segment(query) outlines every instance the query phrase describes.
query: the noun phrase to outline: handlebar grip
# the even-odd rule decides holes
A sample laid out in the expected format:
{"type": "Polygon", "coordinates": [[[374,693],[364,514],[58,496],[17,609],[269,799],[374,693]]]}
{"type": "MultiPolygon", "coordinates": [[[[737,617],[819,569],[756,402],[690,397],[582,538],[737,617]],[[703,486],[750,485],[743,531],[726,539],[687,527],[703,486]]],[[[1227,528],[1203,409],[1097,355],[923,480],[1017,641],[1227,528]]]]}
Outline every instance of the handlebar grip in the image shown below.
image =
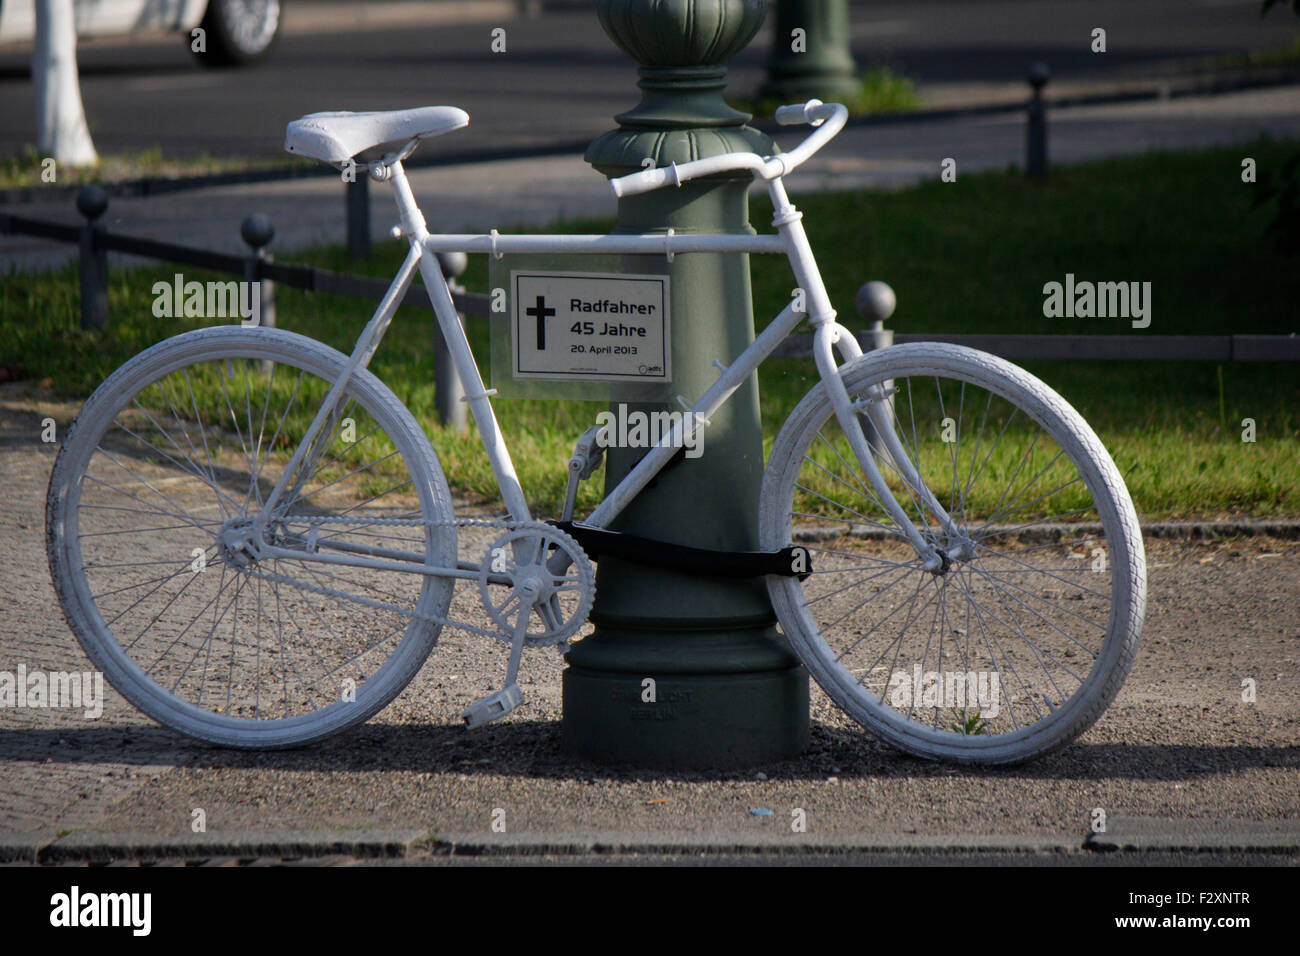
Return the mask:
{"type": "Polygon", "coordinates": [[[671,167],[666,168],[653,168],[610,180],[610,186],[615,196],[620,197],[639,194],[656,189],[670,181],[669,172],[671,167]]]}
{"type": "Polygon", "coordinates": [[[818,125],[825,117],[813,115],[815,108],[824,105],[821,100],[813,98],[802,104],[795,104],[779,107],[775,112],[776,122],[781,125],[797,125],[806,123],[812,125],[818,125]]]}

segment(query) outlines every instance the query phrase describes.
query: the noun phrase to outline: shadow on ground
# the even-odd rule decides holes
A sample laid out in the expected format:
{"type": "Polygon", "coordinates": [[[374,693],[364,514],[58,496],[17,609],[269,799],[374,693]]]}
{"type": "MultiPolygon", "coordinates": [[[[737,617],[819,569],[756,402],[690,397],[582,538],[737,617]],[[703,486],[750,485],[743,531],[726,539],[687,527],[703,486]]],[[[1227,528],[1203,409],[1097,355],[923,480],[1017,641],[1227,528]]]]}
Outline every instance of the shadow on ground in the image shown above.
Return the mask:
{"type": "Polygon", "coordinates": [[[667,774],[683,782],[748,778],[761,769],[771,781],[821,780],[832,773],[841,778],[920,779],[955,775],[995,778],[1097,780],[1102,779],[1191,780],[1229,771],[1271,768],[1300,769],[1300,746],[1281,747],[1177,745],[1078,744],[1025,766],[1004,768],[964,768],[924,761],[905,755],[862,733],[814,723],[809,749],[797,759],[728,771],[685,771],[657,768],[609,768],[588,763],[563,752],[559,723],[547,721],[517,721],[471,732],[458,725],[368,726],[307,748],[269,752],[247,752],[201,746],[166,729],[146,725],[78,730],[0,730],[0,766],[41,753],[53,763],[108,762],[132,766],[171,766],[298,771],[419,772],[506,775],[544,779],[661,780],[667,774]]]}

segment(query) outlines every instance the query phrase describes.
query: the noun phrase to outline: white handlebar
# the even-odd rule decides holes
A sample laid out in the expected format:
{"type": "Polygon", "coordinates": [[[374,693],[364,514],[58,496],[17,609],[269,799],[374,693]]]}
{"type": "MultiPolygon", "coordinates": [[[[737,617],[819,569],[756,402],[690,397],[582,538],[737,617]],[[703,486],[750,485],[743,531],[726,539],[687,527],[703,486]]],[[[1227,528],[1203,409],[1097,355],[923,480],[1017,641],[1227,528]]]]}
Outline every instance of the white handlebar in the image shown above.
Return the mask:
{"type": "Polygon", "coordinates": [[[670,183],[678,186],[691,179],[733,170],[749,169],[767,180],[786,175],[804,162],[842,129],[848,117],[847,108],[837,103],[824,104],[814,98],[806,103],[781,107],[775,113],[776,121],[784,126],[806,123],[819,128],[793,150],[765,159],[753,152],[735,152],[665,167],[649,169],[610,180],[610,187],[616,197],[635,195],[654,190],[670,183]]]}
{"type": "Polygon", "coordinates": [[[674,164],[669,167],[648,169],[641,172],[627,175],[610,180],[610,185],[616,197],[620,197],[627,195],[634,195],[656,189],[669,182],[669,170],[676,172],[678,167],[674,164]]]}
{"type": "Polygon", "coordinates": [[[671,163],[668,167],[655,168],[610,180],[610,185],[616,197],[635,195],[653,190],[670,183],[679,186],[690,179],[738,169],[762,170],[766,162],[758,154],[750,152],[734,152],[681,164],[671,163]]]}
{"type": "Polygon", "coordinates": [[[775,112],[775,121],[781,125],[797,125],[805,123],[814,126],[819,126],[832,114],[835,104],[823,104],[819,99],[811,99],[803,104],[796,104],[779,107],[775,112]]]}

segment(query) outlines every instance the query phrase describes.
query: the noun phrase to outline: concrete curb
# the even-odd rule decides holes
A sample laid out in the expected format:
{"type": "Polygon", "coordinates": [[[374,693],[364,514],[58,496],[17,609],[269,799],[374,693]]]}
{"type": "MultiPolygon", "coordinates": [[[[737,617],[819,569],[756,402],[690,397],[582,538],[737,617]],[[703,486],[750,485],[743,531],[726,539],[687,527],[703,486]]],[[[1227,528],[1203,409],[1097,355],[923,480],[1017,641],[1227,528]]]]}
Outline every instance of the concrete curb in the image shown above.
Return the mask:
{"type": "Polygon", "coordinates": [[[1106,833],[1089,834],[1086,844],[1087,849],[1099,852],[1231,852],[1288,855],[1300,855],[1300,819],[1269,820],[1265,821],[1221,819],[1187,820],[1159,818],[1111,817],[1107,820],[1106,833]]]}
{"type": "Polygon", "coordinates": [[[1144,535],[1156,538],[1189,539],[1211,539],[1239,536],[1266,536],[1288,539],[1300,539],[1300,519],[1262,519],[1260,520],[1218,521],[1154,522],[1140,525],[1144,535]]]}
{"type": "Polygon", "coordinates": [[[75,863],[106,863],[116,860],[164,860],[210,858],[313,858],[343,855],[368,859],[405,857],[413,852],[416,843],[425,837],[426,831],[418,829],[395,830],[313,831],[250,830],[172,835],[78,831],[60,837],[50,833],[22,834],[0,834],[0,862],[75,863]]]}
{"type": "Polygon", "coordinates": [[[0,863],[12,863],[16,862],[35,863],[39,861],[43,849],[59,838],[55,831],[37,831],[30,833],[0,833],[0,863]]]}
{"type": "Polygon", "coordinates": [[[593,832],[542,834],[450,833],[435,835],[420,829],[333,831],[234,831],[163,836],[137,833],[74,832],[61,837],[51,831],[0,835],[0,863],[55,864],[104,864],[123,861],[270,860],[300,859],[306,862],[341,856],[365,860],[417,859],[428,856],[507,858],[532,857],[707,856],[832,857],[853,855],[975,857],[1136,853],[1245,853],[1280,856],[1300,856],[1300,819],[1260,820],[1114,817],[1108,820],[1106,833],[1074,836],[1043,834],[847,834],[843,835],[593,832]]]}
{"type": "Polygon", "coordinates": [[[989,853],[1010,854],[1077,853],[1084,848],[1081,838],[1064,836],[999,834],[981,835],[856,834],[837,836],[803,834],[769,835],[739,834],[652,833],[476,834],[447,834],[437,837],[432,846],[433,853],[460,856],[568,856],[645,854],[658,856],[699,855],[719,855],[830,856],[867,853],[897,855],[922,854],[964,855],[989,853]]]}

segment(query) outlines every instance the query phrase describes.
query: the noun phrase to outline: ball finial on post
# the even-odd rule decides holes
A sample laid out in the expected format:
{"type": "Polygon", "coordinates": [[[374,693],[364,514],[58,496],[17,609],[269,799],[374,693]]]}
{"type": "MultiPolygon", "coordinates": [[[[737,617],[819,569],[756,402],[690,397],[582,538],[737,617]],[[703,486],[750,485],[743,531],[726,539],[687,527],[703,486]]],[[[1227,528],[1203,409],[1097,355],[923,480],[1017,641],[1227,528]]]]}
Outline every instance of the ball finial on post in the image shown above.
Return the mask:
{"type": "Polygon", "coordinates": [[[856,293],[854,302],[857,313],[868,325],[864,347],[869,350],[874,350],[886,348],[893,344],[893,332],[884,328],[884,322],[894,313],[897,302],[896,295],[890,286],[882,281],[872,280],[863,284],[856,293]]]}
{"type": "MultiPolygon", "coordinates": [[[[271,328],[276,326],[275,291],[274,282],[263,275],[264,265],[272,260],[268,247],[274,236],[275,230],[268,215],[256,213],[245,216],[240,225],[240,236],[250,248],[251,254],[245,258],[244,278],[251,286],[258,298],[259,307],[258,324],[264,327],[271,328]]],[[[266,374],[271,374],[273,362],[262,360],[261,367],[266,374]]]]}
{"type": "Polygon", "coordinates": [[[101,217],[106,210],[108,203],[108,196],[102,188],[96,185],[89,185],[81,188],[76,195],[75,203],[78,210],[87,220],[93,221],[101,217]]]}
{"type": "Polygon", "coordinates": [[[468,255],[462,251],[438,252],[436,256],[442,274],[449,280],[454,280],[464,273],[468,266],[468,255]]]}
{"type": "Polygon", "coordinates": [[[855,295],[855,308],[861,318],[877,327],[888,319],[894,312],[897,302],[895,293],[889,285],[881,281],[875,280],[863,284],[855,295]]]}
{"type": "Polygon", "coordinates": [[[268,216],[258,213],[249,215],[241,222],[240,233],[246,244],[256,251],[268,246],[276,233],[268,216]]]}

